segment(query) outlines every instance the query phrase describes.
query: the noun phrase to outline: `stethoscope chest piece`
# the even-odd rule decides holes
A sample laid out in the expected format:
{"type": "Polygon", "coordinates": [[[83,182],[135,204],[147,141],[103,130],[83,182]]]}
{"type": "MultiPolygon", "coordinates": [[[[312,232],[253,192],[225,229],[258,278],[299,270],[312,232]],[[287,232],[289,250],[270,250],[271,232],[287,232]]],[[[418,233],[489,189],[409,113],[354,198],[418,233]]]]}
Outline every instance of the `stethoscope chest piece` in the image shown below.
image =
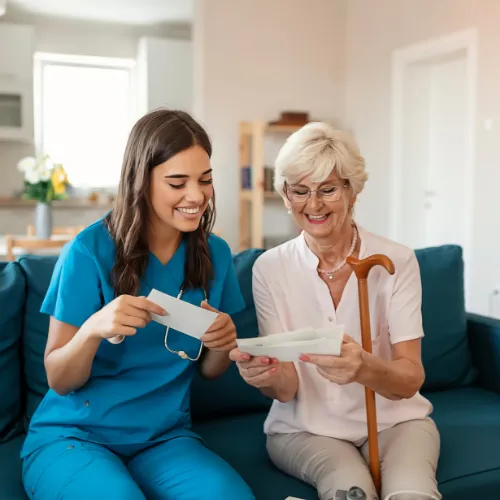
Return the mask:
{"type": "MultiPolygon", "coordinates": [[[[168,346],[168,334],[171,327],[167,327],[165,334],[164,343],[165,347],[169,352],[173,354],[177,354],[181,359],[185,360],[187,359],[194,362],[198,361],[201,355],[204,345],[201,341],[199,348],[197,356],[192,358],[186,352],[182,350],[176,351],[172,349],[168,346]]],[[[177,297],[179,299],[181,299],[184,291],[182,286],[177,297]]],[[[207,300],[207,294],[205,290],[204,292],[205,300],[207,300]]]]}

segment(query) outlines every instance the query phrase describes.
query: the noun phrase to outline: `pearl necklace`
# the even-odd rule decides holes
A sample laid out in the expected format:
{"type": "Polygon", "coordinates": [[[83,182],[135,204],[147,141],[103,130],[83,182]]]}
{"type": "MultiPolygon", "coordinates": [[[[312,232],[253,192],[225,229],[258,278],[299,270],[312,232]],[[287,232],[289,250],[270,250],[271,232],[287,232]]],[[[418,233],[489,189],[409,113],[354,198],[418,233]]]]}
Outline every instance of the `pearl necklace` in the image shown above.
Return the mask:
{"type": "Polygon", "coordinates": [[[329,271],[323,270],[318,268],[317,271],[322,274],[325,274],[329,277],[327,278],[331,280],[333,279],[333,275],[337,272],[342,268],[343,268],[346,263],[347,259],[354,251],[356,245],[357,239],[357,230],[354,224],[353,227],[353,237],[351,245],[348,253],[341,263],[339,264],[333,269],[329,271]]]}

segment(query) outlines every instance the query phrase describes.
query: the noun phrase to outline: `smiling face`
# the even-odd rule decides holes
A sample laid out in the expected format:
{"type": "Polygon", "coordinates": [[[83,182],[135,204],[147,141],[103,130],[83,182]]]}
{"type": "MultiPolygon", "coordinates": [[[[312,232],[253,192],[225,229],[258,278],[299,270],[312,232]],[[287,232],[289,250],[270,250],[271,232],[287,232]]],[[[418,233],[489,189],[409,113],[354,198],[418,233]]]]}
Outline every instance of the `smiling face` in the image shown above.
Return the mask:
{"type": "Polygon", "coordinates": [[[338,177],[334,169],[330,175],[323,181],[319,183],[310,181],[309,176],[294,184],[285,185],[286,205],[291,211],[299,227],[307,233],[316,238],[323,239],[340,232],[345,223],[350,221],[349,207],[354,204],[355,198],[348,184],[338,177]],[[314,191],[309,194],[309,190],[314,191]]]}
{"type": "Polygon", "coordinates": [[[193,232],[199,227],[202,216],[213,196],[212,171],[208,154],[202,147],[196,145],[178,153],[165,162],[155,167],[151,170],[149,193],[153,221],[164,227],[168,227],[181,232],[193,232]]]}

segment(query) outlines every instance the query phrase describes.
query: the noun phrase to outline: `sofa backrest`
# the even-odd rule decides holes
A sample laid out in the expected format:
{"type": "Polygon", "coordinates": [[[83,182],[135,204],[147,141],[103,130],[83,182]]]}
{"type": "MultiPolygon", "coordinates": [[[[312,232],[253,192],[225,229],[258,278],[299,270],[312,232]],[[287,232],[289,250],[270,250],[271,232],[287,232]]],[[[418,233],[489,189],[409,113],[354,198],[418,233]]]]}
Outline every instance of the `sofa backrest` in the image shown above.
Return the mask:
{"type": "Polygon", "coordinates": [[[22,337],[23,368],[25,383],[25,418],[27,424],[49,388],[48,386],[44,364],[44,354],[49,324],[49,316],[40,313],[41,306],[48,288],[57,257],[53,256],[28,256],[20,258],[18,262],[24,274],[27,286],[26,291],[22,337]]]}
{"type": "Polygon", "coordinates": [[[416,250],[416,256],[419,263],[422,285],[422,311],[424,332],[425,336],[422,342],[422,358],[426,374],[426,378],[422,391],[434,391],[467,386],[475,382],[477,375],[472,363],[468,341],[464,286],[464,268],[462,248],[453,244],[416,250]]]}
{"type": "Polygon", "coordinates": [[[15,263],[0,263],[0,443],[7,441],[19,433],[21,426],[22,401],[21,396],[21,382],[22,376],[20,348],[25,289],[25,280],[20,268],[15,263]]]}
{"type": "MultiPolygon", "coordinates": [[[[422,284],[422,307],[423,325],[425,336],[422,342],[422,359],[426,373],[426,377],[422,391],[426,392],[461,387],[473,384],[476,378],[476,372],[472,364],[468,343],[464,291],[464,269],[461,247],[454,245],[441,246],[419,249],[415,252],[420,268],[422,284]]],[[[214,414],[261,410],[267,408],[270,401],[242,382],[234,365],[220,380],[208,382],[197,379],[193,387],[193,400],[194,416],[206,418],[214,414]]],[[[264,251],[251,249],[237,254],[234,258],[236,271],[246,304],[246,309],[234,317],[239,337],[244,338],[258,336],[256,314],[251,288],[253,263],[264,251]]]]}
{"type": "MultiPolygon", "coordinates": [[[[257,389],[246,384],[240,376],[236,366],[233,362],[227,372],[216,380],[208,381],[197,375],[193,381],[191,401],[193,420],[206,419],[220,415],[244,413],[267,410],[272,403],[271,399],[265,396],[257,389]]],[[[246,307],[243,311],[233,316],[233,320],[237,331],[238,337],[243,338],[256,337],[258,330],[254,303],[252,293],[252,267],[257,257],[264,251],[252,249],[240,253],[234,256],[234,265],[246,307]]]]}
{"type": "MultiPolygon", "coordinates": [[[[0,440],[18,429],[20,410],[27,423],[47,390],[47,383],[43,360],[49,318],[39,312],[56,261],[55,257],[26,256],[18,262],[0,266],[0,386],[2,397],[0,401],[0,440]],[[19,382],[21,372],[25,383],[21,393],[19,382]]],[[[422,306],[425,337],[422,344],[422,354],[426,375],[423,391],[432,391],[469,385],[475,381],[475,371],[471,362],[467,337],[464,300],[462,251],[458,246],[447,246],[416,250],[422,278],[423,296],[422,306]]],[[[208,419],[216,416],[267,410],[272,401],[242,381],[236,367],[233,363],[229,370],[217,380],[207,381],[198,376],[194,380],[191,397],[193,420],[208,419]]],[[[234,255],[235,268],[246,304],[246,309],[233,317],[240,337],[245,338],[257,336],[257,323],[252,295],[252,266],[263,250],[252,249],[234,255]]]]}

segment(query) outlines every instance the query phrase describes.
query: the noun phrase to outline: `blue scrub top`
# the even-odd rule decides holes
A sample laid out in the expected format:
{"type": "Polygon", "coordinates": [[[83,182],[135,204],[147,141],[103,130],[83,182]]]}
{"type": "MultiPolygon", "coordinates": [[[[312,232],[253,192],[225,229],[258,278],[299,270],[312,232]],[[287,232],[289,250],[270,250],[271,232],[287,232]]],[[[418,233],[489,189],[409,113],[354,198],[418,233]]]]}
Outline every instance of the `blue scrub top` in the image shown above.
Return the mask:
{"type": "MultiPolygon", "coordinates": [[[[112,344],[103,339],[95,356],[89,380],[79,389],[62,397],[50,389],[33,416],[21,456],[25,456],[47,443],[60,438],[74,437],[102,444],[118,452],[126,450],[133,453],[153,444],[180,436],[196,436],[191,429],[190,406],[190,385],[196,368],[194,363],[169,352],[164,345],[166,327],[153,321],[119,344],[112,344]]],[[[63,322],[79,327],[91,316],[115,298],[110,278],[115,259],[115,247],[104,221],[100,220],[82,232],[64,248],[56,265],[41,311],[63,322]]],[[[208,240],[211,259],[214,267],[214,278],[207,292],[210,305],[222,312],[233,314],[243,309],[245,305],[234,270],[231,252],[227,242],[212,234],[208,240]]],[[[153,288],[175,297],[179,294],[184,278],[186,245],[183,241],[170,261],[165,266],[151,253],[146,271],[141,281],[139,295],[147,296],[153,288]]],[[[197,355],[201,341],[171,329],[168,338],[170,350],[184,350],[192,359],[197,355]]],[[[204,300],[204,290],[184,290],[182,300],[198,305],[204,300]]]]}

